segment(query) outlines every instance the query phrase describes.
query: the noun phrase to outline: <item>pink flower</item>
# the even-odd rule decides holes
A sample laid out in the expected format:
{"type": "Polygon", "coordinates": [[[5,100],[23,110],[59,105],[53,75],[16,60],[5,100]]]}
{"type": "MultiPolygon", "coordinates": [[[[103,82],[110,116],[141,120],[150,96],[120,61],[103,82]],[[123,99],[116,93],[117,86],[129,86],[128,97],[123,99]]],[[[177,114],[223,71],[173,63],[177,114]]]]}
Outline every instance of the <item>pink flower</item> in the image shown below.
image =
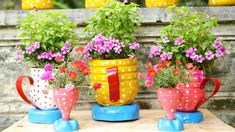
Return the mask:
{"type": "Polygon", "coordinates": [[[172,59],[173,52],[172,54],[172,52],[168,52],[170,53],[167,53],[167,58],[168,60],[172,59]]]}
{"type": "Polygon", "coordinates": [[[112,50],[115,44],[115,43],[119,42],[117,40],[110,38],[106,39],[105,39],[103,47],[104,47],[104,51],[108,53],[112,50]]]}
{"type": "Polygon", "coordinates": [[[160,55],[163,48],[162,46],[151,46],[151,48],[149,54],[149,58],[152,58],[156,56],[160,55]]]}
{"type": "Polygon", "coordinates": [[[153,86],[153,81],[145,81],[145,85],[146,87],[150,87],[153,86]]]}
{"type": "Polygon", "coordinates": [[[24,55],[23,51],[19,48],[17,50],[17,55],[16,53],[17,60],[18,62],[22,62],[23,57],[24,55]]]}
{"type": "Polygon", "coordinates": [[[57,62],[65,61],[64,60],[64,56],[60,53],[56,53],[58,54],[54,54],[55,60],[57,62]]]}
{"type": "Polygon", "coordinates": [[[174,43],[174,45],[178,46],[182,44],[183,42],[183,36],[180,36],[174,43]]]}
{"type": "Polygon", "coordinates": [[[216,56],[217,58],[221,58],[223,55],[224,57],[224,55],[226,52],[226,50],[224,46],[222,45],[221,47],[216,50],[216,56]]]}
{"type": "Polygon", "coordinates": [[[165,44],[169,42],[170,42],[168,38],[166,37],[165,36],[162,40],[163,43],[165,44]]]}
{"type": "Polygon", "coordinates": [[[87,50],[91,52],[93,49],[93,44],[90,42],[89,42],[86,47],[87,50]]]}
{"type": "Polygon", "coordinates": [[[122,48],[126,46],[121,42],[119,42],[115,44],[114,47],[114,52],[120,54],[122,52],[122,48]]]}
{"type": "Polygon", "coordinates": [[[91,60],[92,58],[87,48],[84,48],[83,53],[83,57],[88,59],[91,60]]]}
{"type": "Polygon", "coordinates": [[[197,49],[195,48],[191,48],[193,47],[189,48],[186,52],[186,57],[188,57],[192,59],[195,57],[197,49]]]}
{"type": "Polygon", "coordinates": [[[53,67],[52,64],[48,63],[49,64],[45,65],[43,69],[46,71],[51,71],[53,67]]]}
{"type": "Polygon", "coordinates": [[[164,61],[167,59],[167,55],[164,51],[160,56],[160,58],[163,62],[164,61]]]}
{"type": "Polygon", "coordinates": [[[131,43],[129,45],[130,49],[137,50],[140,48],[140,44],[136,42],[131,43]]]}
{"type": "Polygon", "coordinates": [[[44,73],[43,74],[41,77],[42,80],[53,80],[54,79],[51,71],[47,71],[44,73]]]}
{"type": "Polygon", "coordinates": [[[205,57],[204,59],[202,55],[197,55],[196,60],[198,63],[202,63],[205,59],[205,57]]]}
{"type": "Polygon", "coordinates": [[[214,55],[210,50],[206,52],[205,55],[206,59],[208,60],[212,60],[214,57],[214,55]]]}
{"type": "Polygon", "coordinates": [[[144,78],[144,74],[143,74],[139,72],[138,75],[138,79],[143,79],[144,78]]]}
{"type": "Polygon", "coordinates": [[[66,54],[70,52],[70,48],[71,44],[67,41],[63,44],[65,45],[61,48],[61,53],[64,54],[66,54]]]}
{"type": "Polygon", "coordinates": [[[74,89],[74,85],[71,84],[67,84],[65,87],[66,90],[70,91],[74,89]]]}
{"type": "Polygon", "coordinates": [[[215,40],[213,44],[213,47],[217,49],[221,46],[221,39],[219,38],[215,40]]]}
{"type": "Polygon", "coordinates": [[[34,52],[36,49],[40,48],[40,43],[38,42],[34,42],[36,43],[32,44],[25,48],[26,52],[26,54],[30,54],[34,52]]]}
{"type": "Polygon", "coordinates": [[[159,65],[158,64],[153,66],[155,67],[153,68],[156,73],[159,71],[159,65]]]}

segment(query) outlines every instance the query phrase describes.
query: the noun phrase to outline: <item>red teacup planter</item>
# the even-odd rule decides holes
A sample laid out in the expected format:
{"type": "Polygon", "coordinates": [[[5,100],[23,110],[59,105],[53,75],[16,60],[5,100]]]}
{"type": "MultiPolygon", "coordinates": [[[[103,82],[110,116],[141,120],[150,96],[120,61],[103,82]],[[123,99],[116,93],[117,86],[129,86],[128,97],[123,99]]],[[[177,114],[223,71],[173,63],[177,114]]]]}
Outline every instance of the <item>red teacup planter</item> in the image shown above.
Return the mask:
{"type": "Polygon", "coordinates": [[[162,131],[181,131],[184,129],[183,124],[180,119],[176,119],[174,115],[178,104],[180,103],[182,94],[181,95],[181,91],[175,88],[158,88],[157,91],[157,95],[158,101],[166,113],[166,118],[161,118],[158,123],[158,129],[162,131]]]}
{"type": "Polygon", "coordinates": [[[191,84],[184,86],[186,85],[178,85],[177,88],[179,90],[182,92],[182,99],[177,108],[177,110],[176,117],[181,118],[184,122],[185,123],[199,123],[203,121],[203,115],[201,112],[197,111],[198,107],[205,103],[207,101],[212,97],[219,91],[220,87],[220,83],[218,79],[212,78],[207,78],[202,81],[204,82],[194,81],[189,83],[191,84]],[[209,97],[206,97],[206,91],[205,86],[209,80],[213,81],[213,82],[215,85],[214,89],[212,93],[209,97]]]}

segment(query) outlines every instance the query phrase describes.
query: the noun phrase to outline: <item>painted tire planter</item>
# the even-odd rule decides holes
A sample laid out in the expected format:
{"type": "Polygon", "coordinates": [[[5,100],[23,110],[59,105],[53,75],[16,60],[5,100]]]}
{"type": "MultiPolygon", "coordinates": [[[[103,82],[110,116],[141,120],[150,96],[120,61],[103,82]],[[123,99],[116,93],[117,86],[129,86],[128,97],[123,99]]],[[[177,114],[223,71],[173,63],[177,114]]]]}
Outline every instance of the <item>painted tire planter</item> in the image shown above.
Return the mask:
{"type": "Polygon", "coordinates": [[[212,6],[231,6],[235,5],[235,0],[209,0],[209,5],[212,6]]]}
{"type": "Polygon", "coordinates": [[[48,81],[41,80],[41,77],[44,72],[45,72],[44,69],[32,68],[31,67],[30,77],[22,76],[18,78],[16,85],[18,91],[20,96],[28,103],[33,105],[37,108],[44,110],[58,109],[54,101],[53,96],[53,90],[48,90],[48,85],[49,87],[48,81]],[[22,86],[23,81],[26,77],[27,78],[30,80],[31,86],[29,86],[29,93],[30,99],[33,101],[29,101],[29,100],[25,95],[23,91],[22,86]]]}
{"type": "Polygon", "coordinates": [[[200,106],[207,101],[212,97],[219,91],[220,87],[220,83],[218,79],[212,78],[207,78],[202,81],[204,82],[197,82],[199,81],[191,82],[189,86],[187,87],[183,85],[182,85],[176,88],[178,89],[182,92],[183,96],[182,95],[182,100],[178,106],[177,111],[186,112],[192,112],[197,111],[198,107],[200,106]],[[206,84],[209,80],[213,81],[213,82],[215,85],[214,89],[212,93],[209,97],[206,97],[206,91],[205,86],[206,84]]]}
{"type": "MultiPolygon", "coordinates": [[[[106,60],[92,60],[89,62],[90,66],[90,77],[91,85],[95,84],[97,82],[102,84],[102,87],[97,91],[96,98],[97,103],[103,106],[120,106],[130,104],[133,102],[138,92],[137,69],[137,62],[136,58],[128,59],[130,58],[126,59],[106,60]],[[115,68],[116,66],[117,73],[118,75],[115,81],[109,80],[108,74],[109,74],[108,70],[111,70],[108,68],[115,68]],[[115,87],[117,88],[112,88],[112,84],[115,87]],[[115,86],[119,85],[119,87],[115,86]]],[[[110,73],[114,72],[115,71],[111,71],[110,73]]]]}
{"type": "Polygon", "coordinates": [[[174,5],[177,5],[178,4],[178,0],[145,0],[145,3],[147,8],[156,7],[166,7],[174,5]]]}
{"type": "Polygon", "coordinates": [[[54,8],[54,4],[53,0],[22,0],[22,9],[25,10],[31,10],[36,8],[37,9],[52,9],[54,8]]]}
{"type": "Polygon", "coordinates": [[[88,8],[99,8],[105,5],[108,1],[109,0],[85,0],[85,7],[88,8]]]}

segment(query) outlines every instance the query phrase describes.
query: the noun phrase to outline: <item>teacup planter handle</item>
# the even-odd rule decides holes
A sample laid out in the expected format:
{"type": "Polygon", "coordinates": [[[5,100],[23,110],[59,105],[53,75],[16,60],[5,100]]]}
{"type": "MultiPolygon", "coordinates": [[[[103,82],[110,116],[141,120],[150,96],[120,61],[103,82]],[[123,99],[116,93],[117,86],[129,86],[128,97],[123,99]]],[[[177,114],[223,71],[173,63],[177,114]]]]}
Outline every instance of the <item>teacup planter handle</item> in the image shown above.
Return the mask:
{"type": "Polygon", "coordinates": [[[30,85],[33,85],[34,83],[34,81],[32,77],[28,76],[22,76],[18,77],[18,78],[16,82],[16,87],[17,91],[22,99],[27,103],[31,105],[40,110],[40,108],[38,107],[29,100],[24,93],[22,85],[24,79],[28,79],[30,83],[30,85]]]}
{"type": "Polygon", "coordinates": [[[206,84],[207,84],[207,82],[211,80],[211,82],[212,80],[215,85],[214,89],[212,93],[209,97],[205,98],[201,101],[202,102],[198,104],[198,108],[200,106],[211,98],[219,91],[220,87],[220,81],[218,79],[214,78],[206,78],[206,80],[205,78],[200,86],[200,89],[204,89],[206,84]]]}

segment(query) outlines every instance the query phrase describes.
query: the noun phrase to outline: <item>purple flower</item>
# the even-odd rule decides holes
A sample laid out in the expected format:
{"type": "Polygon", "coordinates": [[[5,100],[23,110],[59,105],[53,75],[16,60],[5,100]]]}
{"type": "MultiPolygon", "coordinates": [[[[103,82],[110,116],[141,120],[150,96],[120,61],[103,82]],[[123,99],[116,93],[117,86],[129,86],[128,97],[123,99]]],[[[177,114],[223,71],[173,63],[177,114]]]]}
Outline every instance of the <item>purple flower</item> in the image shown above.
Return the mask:
{"type": "Polygon", "coordinates": [[[42,80],[53,80],[54,79],[51,71],[47,71],[44,73],[43,74],[41,77],[42,80]]]}
{"type": "Polygon", "coordinates": [[[160,55],[163,48],[162,46],[151,46],[151,48],[149,54],[149,58],[152,58],[156,56],[160,55]]]}
{"type": "Polygon", "coordinates": [[[174,45],[178,46],[182,44],[183,42],[183,36],[180,36],[174,43],[174,45]]]}
{"type": "Polygon", "coordinates": [[[212,60],[214,57],[214,55],[210,50],[206,52],[205,55],[206,59],[208,60],[212,60]]]}
{"type": "Polygon", "coordinates": [[[35,44],[30,44],[29,46],[25,48],[26,50],[26,54],[30,54],[36,50],[36,49],[40,48],[40,43],[38,42],[33,43],[35,44]]]}
{"type": "Polygon", "coordinates": [[[43,69],[46,71],[51,71],[53,67],[51,63],[47,63],[49,64],[45,65],[43,69]]]}
{"type": "Polygon", "coordinates": [[[213,47],[217,49],[221,46],[221,39],[219,38],[215,40],[213,44],[213,47]]]}
{"type": "Polygon", "coordinates": [[[115,53],[120,54],[122,52],[122,48],[126,46],[121,42],[118,42],[114,44],[114,48],[113,48],[115,53]]]}
{"type": "Polygon", "coordinates": [[[16,53],[17,60],[18,62],[22,62],[23,57],[24,55],[23,51],[19,48],[17,50],[17,55],[16,53]]]}
{"type": "Polygon", "coordinates": [[[172,59],[173,52],[172,54],[172,52],[168,52],[170,53],[167,53],[167,58],[168,60],[172,59]]]}
{"type": "Polygon", "coordinates": [[[105,39],[103,47],[104,47],[104,51],[108,53],[112,50],[116,42],[117,44],[118,41],[112,38],[108,38],[106,39],[105,39]]]}
{"type": "Polygon", "coordinates": [[[164,61],[167,59],[167,55],[164,51],[160,56],[160,58],[163,62],[164,61]]]}
{"type": "Polygon", "coordinates": [[[87,48],[84,48],[83,53],[83,57],[88,59],[91,60],[92,58],[87,48]]]}
{"type": "Polygon", "coordinates": [[[140,44],[136,42],[131,43],[129,45],[130,49],[137,50],[140,48],[140,44]]]}
{"type": "Polygon", "coordinates": [[[70,48],[71,44],[67,41],[63,44],[65,45],[61,48],[61,53],[64,54],[66,54],[70,52],[70,48]]]}
{"type": "Polygon", "coordinates": [[[165,44],[169,42],[170,42],[168,38],[169,37],[164,37],[162,40],[163,43],[165,44]]]}
{"type": "Polygon", "coordinates": [[[55,51],[51,51],[49,52],[42,52],[36,57],[39,59],[44,59],[53,60],[51,59],[55,57],[54,52],[55,51]]]}
{"type": "Polygon", "coordinates": [[[196,58],[196,60],[198,63],[202,63],[205,59],[205,57],[204,59],[202,55],[198,55],[196,58]]]}
{"type": "Polygon", "coordinates": [[[193,59],[196,54],[197,49],[195,48],[191,48],[193,47],[189,48],[186,52],[186,57],[188,57],[192,59],[193,59]]]}
{"type": "Polygon", "coordinates": [[[74,85],[70,84],[66,84],[68,85],[65,85],[65,89],[69,91],[73,90],[74,89],[74,85]]]}
{"type": "Polygon", "coordinates": [[[218,58],[222,58],[220,57],[224,56],[225,52],[226,54],[226,49],[222,44],[221,47],[219,47],[216,51],[216,57],[218,58]]]}
{"type": "Polygon", "coordinates": [[[89,42],[86,47],[87,50],[91,52],[93,50],[93,46],[92,42],[89,42]]]}

